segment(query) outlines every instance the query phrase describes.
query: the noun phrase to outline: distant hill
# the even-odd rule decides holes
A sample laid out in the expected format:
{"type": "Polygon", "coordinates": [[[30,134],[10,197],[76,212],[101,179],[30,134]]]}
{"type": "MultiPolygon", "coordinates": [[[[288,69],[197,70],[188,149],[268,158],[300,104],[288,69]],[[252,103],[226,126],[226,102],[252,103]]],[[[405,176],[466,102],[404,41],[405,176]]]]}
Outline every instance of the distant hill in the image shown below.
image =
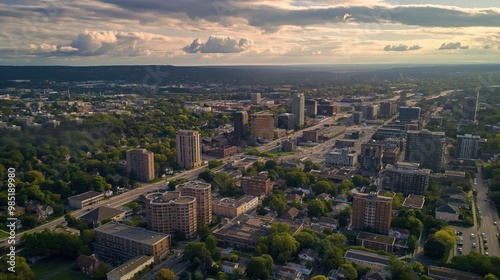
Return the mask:
{"type": "Polygon", "coordinates": [[[366,66],[365,70],[360,66],[346,66],[344,70],[341,65],[281,66],[191,66],[187,67],[181,66],[94,66],[80,67],[62,66],[0,66],[0,81],[13,80],[24,80],[41,81],[45,80],[60,81],[87,81],[92,80],[121,81],[133,83],[145,82],[150,84],[160,80],[159,86],[174,83],[214,83],[237,84],[301,84],[305,85],[312,84],[333,84],[337,82],[354,81],[366,81],[397,80],[402,77],[407,78],[420,78],[446,76],[462,73],[473,73],[500,72],[500,64],[491,65],[457,65],[435,66],[412,66],[388,68],[382,64],[378,69],[373,69],[377,66],[366,66]]]}

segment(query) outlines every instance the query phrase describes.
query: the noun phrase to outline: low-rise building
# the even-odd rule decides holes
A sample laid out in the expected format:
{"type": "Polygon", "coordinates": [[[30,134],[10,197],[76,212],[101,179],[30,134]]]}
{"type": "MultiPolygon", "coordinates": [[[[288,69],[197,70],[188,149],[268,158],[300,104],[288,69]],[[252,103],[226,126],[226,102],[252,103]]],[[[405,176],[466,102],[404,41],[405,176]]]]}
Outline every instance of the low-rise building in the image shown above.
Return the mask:
{"type": "Polygon", "coordinates": [[[68,199],[69,205],[70,207],[80,209],[89,205],[99,202],[104,199],[104,194],[100,192],[93,191],[89,191],[84,193],[70,197],[68,199]]]}
{"type": "Polygon", "coordinates": [[[123,211],[118,209],[105,206],[101,206],[101,207],[95,209],[82,216],[80,219],[84,220],[85,222],[94,224],[98,224],[105,220],[120,221],[124,219],[125,217],[125,211],[123,211]]]}
{"type": "Polygon", "coordinates": [[[365,247],[370,249],[377,250],[382,250],[388,252],[394,252],[396,238],[367,232],[360,232],[357,237],[357,245],[365,247]]]}
{"type": "Polygon", "coordinates": [[[404,200],[402,206],[407,209],[413,209],[420,210],[423,208],[425,201],[425,196],[421,195],[417,195],[411,194],[409,195],[404,200]]]}
{"type": "Polygon", "coordinates": [[[387,256],[360,250],[356,250],[350,249],[345,253],[344,258],[345,263],[355,263],[359,266],[371,268],[373,270],[384,270],[388,267],[390,258],[387,256]]]}
{"type": "Polygon", "coordinates": [[[141,255],[135,257],[119,266],[107,273],[107,280],[128,280],[133,278],[135,274],[139,272],[148,266],[154,263],[154,256],[149,256],[141,255]]]}
{"type": "Polygon", "coordinates": [[[440,220],[448,222],[455,221],[459,221],[460,210],[457,206],[451,205],[447,203],[436,206],[435,215],[436,220],[440,220]]]}
{"type": "Polygon", "coordinates": [[[223,261],[221,265],[221,270],[227,274],[232,275],[237,268],[238,270],[239,264],[237,263],[227,261],[223,261]]]}
{"type": "Polygon", "coordinates": [[[355,165],[357,161],[357,153],[354,151],[344,148],[346,149],[334,150],[326,154],[325,161],[328,165],[338,166],[351,167],[355,165]]]}
{"type": "Polygon", "coordinates": [[[475,274],[454,269],[429,265],[428,268],[428,276],[429,276],[435,279],[444,280],[482,280],[483,278],[482,276],[475,274]]]}
{"type": "Polygon", "coordinates": [[[170,235],[160,233],[146,230],[142,228],[133,227],[115,222],[110,222],[95,229],[95,235],[94,250],[97,256],[101,258],[117,258],[127,260],[140,255],[152,256],[156,258],[164,257],[168,252],[171,241],[170,235]]]}
{"type": "Polygon", "coordinates": [[[93,254],[89,256],[82,254],[80,254],[76,261],[78,267],[81,273],[85,275],[86,276],[92,276],[93,272],[101,265],[101,262],[97,259],[95,255],[93,254]]]}
{"type": "Polygon", "coordinates": [[[246,195],[238,199],[228,198],[222,198],[212,201],[212,212],[214,215],[233,218],[248,212],[254,209],[258,206],[258,197],[249,195],[246,195]]]}

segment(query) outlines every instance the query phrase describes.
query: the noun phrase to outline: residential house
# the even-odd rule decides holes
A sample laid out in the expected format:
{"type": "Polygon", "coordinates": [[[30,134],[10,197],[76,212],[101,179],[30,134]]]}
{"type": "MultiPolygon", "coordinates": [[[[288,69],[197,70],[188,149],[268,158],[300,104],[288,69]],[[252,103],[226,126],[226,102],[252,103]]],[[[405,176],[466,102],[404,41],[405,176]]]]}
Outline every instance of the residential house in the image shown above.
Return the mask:
{"type": "Polygon", "coordinates": [[[125,217],[126,212],[118,209],[104,206],[95,209],[87,213],[83,216],[79,219],[81,219],[90,224],[96,225],[101,223],[105,220],[116,221],[120,221],[124,219],[125,217]]]}
{"type": "Polygon", "coordinates": [[[92,276],[94,270],[98,268],[101,264],[101,263],[94,254],[87,256],[83,254],[80,254],[76,261],[77,265],[79,268],[81,273],[87,276],[92,276]]]}
{"type": "Polygon", "coordinates": [[[286,267],[298,270],[304,275],[309,276],[311,273],[313,269],[311,266],[311,268],[307,268],[307,266],[302,264],[292,263],[294,262],[290,262],[288,263],[287,263],[286,267]]]}
{"type": "Polygon", "coordinates": [[[16,217],[18,217],[25,214],[26,210],[25,208],[21,206],[15,205],[13,210],[12,213],[10,212],[7,208],[4,212],[4,215],[11,216],[11,214],[16,217]]]}
{"type": "Polygon", "coordinates": [[[324,193],[322,193],[316,196],[317,199],[328,201],[333,199],[332,198],[330,194],[324,193]]]}
{"type": "Polygon", "coordinates": [[[320,256],[319,255],[315,250],[309,248],[305,248],[301,250],[298,256],[299,259],[302,260],[303,263],[311,261],[310,262],[318,261],[320,260],[320,256]]]}
{"type": "Polygon", "coordinates": [[[397,239],[407,240],[411,234],[410,230],[402,228],[391,228],[389,232],[389,236],[395,237],[397,239]]]}
{"type": "Polygon", "coordinates": [[[289,210],[282,214],[282,218],[285,219],[293,221],[298,215],[300,212],[301,211],[294,207],[293,207],[289,209],[289,210]]]}
{"type": "Polygon", "coordinates": [[[302,274],[300,270],[288,267],[282,266],[278,271],[277,275],[280,276],[277,278],[281,277],[287,280],[302,280],[303,278],[302,274]]]}
{"type": "Polygon", "coordinates": [[[365,280],[384,280],[389,279],[390,275],[389,273],[385,273],[380,271],[379,272],[369,273],[362,279],[365,280]]]}
{"type": "Polygon", "coordinates": [[[341,203],[348,203],[348,195],[346,194],[342,194],[335,197],[334,202],[341,203]]]}
{"type": "Polygon", "coordinates": [[[331,231],[337,230],[339,225],[339,221],[340,220],[327,217],[322,217],[319,219],[319,223],[321,227],[323,227],[322,231],[323,230],[327,229],[331,231]]]}
{"type": "Polygon", "coordinates": [[[232,275],[233,274],[235,269],[238,269],[239,265],[238,263],[231,262],[227,261],[223,261],[221,265],[221,268],[224,273],[232,275]]]}
{"type": "Polygon", "coordinates": [[[435,218],[438,220],[442,220],[448,222],[455,221],[459,221],[460,210],[457,206],[451,205],[447,203],[439,205],[436,206],[435,214],[435,218]]]}

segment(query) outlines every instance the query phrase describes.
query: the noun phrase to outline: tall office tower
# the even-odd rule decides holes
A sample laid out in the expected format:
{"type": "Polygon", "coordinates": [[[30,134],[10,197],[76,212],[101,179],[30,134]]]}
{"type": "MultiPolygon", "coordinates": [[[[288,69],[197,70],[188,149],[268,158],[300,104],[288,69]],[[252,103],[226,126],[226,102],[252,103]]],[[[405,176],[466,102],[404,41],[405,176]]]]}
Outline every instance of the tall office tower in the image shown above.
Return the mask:
{"type": "Polygon", "coordinates": [[[295,118],[294,114],[286,113],[283,114],[278,116],[278,128],[287,130],[294,129],[295,125],[295,118]]]}
{"type": "Polygon", "coordinates": [[[477,111],[478,101],[477,97],[466,97],[464,101],[463,108],[463,116],[462,114],[463,119],[468,120],[475,122],[476,121],[477,111]]]}
{"type": "Polygon", "coordinates": [[[155,178],[154,169],[154,153],[150,152],[145,149],[137,149],[135,150],[130,150],[126,152],[127,172],[133,172],[138,180],[145,182],[153,180],[155,178]]]}
{"type": "Polygon", "coordinates": [[[430,169],[434,172],[440,172],[443,165],[445,149],[445,132],[432,132],[427,130],[415,131],[411,130],[407,131],[406,140],[405,161],[416,163],[419,163],[421,168],[426,168],[430,169]]]}
{"type": "Polygon", "coordinates": [[[251,134],[254,139],[260,138],[273,139],[274,137],[274,119],[272,113],[261,112],[257,113],[251,115],[250,123],[251,129],[251,134]]]}
{"type": "Polygon", "coordinates": [[[379,115],[385,117],[394,115],[397,111],[397,104],[393,102],[381,102],[380,105],[379,115]]]}
{"type": "Polygon", "coordinates": [[[385,168],[383,183],[384,189],[387,189],[397,193],[401,192],[405,196],[412,194],[423,195],[428,187],[431,169],[419,169],[419,164],[415,163],[399,162],[394,165],[388,164],[385,168]]]}
{"type": "Polygon", "coordinates": [[[295,125],[298,126],[302,126],[304,123],[305,100],[305,97],[303,93],[297,93],[292,95],[292,114],[294,114],[295,118],[295,125]]]}
{"type": "Polygon", "coordinates": [[[248,113],[245,111],[236,111],[234,115],[234,139],[236,140],[240,140],[245,138],[246,133],[248,129],[248,113]]]}
{"type": "Polygon", "coordinates": [[[478,157],[479,143],[483,141],[482,140],[479,136],[468,134],[464,134],[466,135],[457,135],[457,139],[456,154],[457,159],[477,159],[478,157]]]}
{"type": "Polygon", "coordinates": [[[363,112],[359,111],[356,111],[352,113],[352,117],[353,123],[359,125],[363,120],[363,112]]]}
{"type": "Polygon", "coordinates": [[[378,193],[374,192],[368,194],[362,193],[356,193],[353,195],[352,214],[352,227],[356,229],[367,230],[373,230],[379,233],[385,234],[389,233],[392,214],[392,197],[378,196],[378,193]]]}
{"type": "Polygon", "coordinates": [[[381,145],[372,143],[368,143],[361,146],[361,151],[360,160],[359,164],[362,171],[372,172],[375,173],[379,173],[382,165],[382,151],[383,149],[381,145]]]}
{"type": "Polygon", "coordinates": [[[146,217],[148,228],[154,231],[170,234],[174,234],[178,231],[184,233],[187,239],[191,239],[197,236],[197,211],[196,198],[191,196],[182,196],[180,191],[169,191],[165,193],[151,193],[146,195],[146,217]]]}
{"type": "Polygon", "coordinates": [[[403,91],[400,94],[400,99],[398,101],[398,105],[401,106],[407,106],[407,92],[403,91]]]}
{"type": "Polygon", "coordinates": [[[181,192],[181,196],[191,196],[196,198],[197,218],[198,222],[205,225],[209,225],[212,221],[212,203],[211,184],[205,183],[198,181],[191,181],[186,183],[182,184],[176,186],[176,190],[181,192]]]}
{"type": "Polygon", "coordinates": [[[309,99],[305,101],[305,114],[310,117],[310,116],[315,115],[317,115],[317,105],[318,105],[317,101],[312,99],[309,99]]]}
{"type": "Polygon", "coordinates": [[[366,119],[373,120],[377,118],[379,113],[379,105],[377,104],[370,104],[372,105],[367,105],[366,112],[366,119]]]}
{"type": "Polygon", "coordinates": [[[420,118],[420,114],[421,108],[419,107],[400,107],[399,112],[399,120],[402,121],[408,121],[417,120],[420,118]]]}
{"type": "Polygon", "coordinates": [[[198,131],[190,130],[180,130],[176,132],[176,143],[177,161],[178,165],[182,168],[193,168],[198,167],[202,165],[201,150],[201,136],[198,131]]]}
{"type": "Polygon", "coordinates": [[[255,105],[259,105],[261,101],[261,94],[259,93],[251,93],[251,104],[255,105]]]}

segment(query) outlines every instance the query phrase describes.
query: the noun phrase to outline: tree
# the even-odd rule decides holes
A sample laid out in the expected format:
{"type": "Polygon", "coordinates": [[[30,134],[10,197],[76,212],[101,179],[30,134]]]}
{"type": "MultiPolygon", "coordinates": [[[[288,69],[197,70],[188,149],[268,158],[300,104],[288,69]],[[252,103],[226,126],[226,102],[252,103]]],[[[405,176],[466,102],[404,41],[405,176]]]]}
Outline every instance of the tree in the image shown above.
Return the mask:
{"type": "Polygon", "coordinates": [[[307,248],[314,248],[316,244],[316,240],[314,236],[311,234],[307,232],[302,231],[294,235],[295,240],[300,244],[300,249],[307,248]]]}
{"type": "Polygon", "coordinates": [[[484,280],[499,280],[496,276],[491,273],[488,273],[484,278],[484,280]]]}
{"type": "Polygon", "coordinates": [[[420,280],[433,280],[435,279],[427,275],[421,275],[420,278],[420,280]]]}
{"type": "Polygon", "coordinates": [[[246,268],[245,272],[247,277],[251,279],[255,279],[266,280],[270,278],[270,276],[273,264],[273,260],[271,256],[267,255],[263,255],[256,257],[252,257],[246,268]]]}
{"type": "Polygon", "coordinates": [[[354,188],[354,184],[350,181],[346,179],[345,179],[341,181],[341,183],[337,186],[338,190],[338,194],[339,193],[345,194],[346,193],[353,188],[354,188]]]}
{"type": "Polygon", "coordinates": [[[312,276],[311,280],[328,280],[328,278],[326,276],[322,275],[318,275],[313,277],[312,276]]]}
{"type": "Polygon", "coordinates": [[[317,199],[313,199],[315,200],[311,200],[308,204],[308,212],[309,216],[314,217],[319,217],[323,216],[328,213],[328,210],[324,202],[324,201],[317,199]]]}
{"type": "Polygon", "coordinates": [[[35,275],[28,264],[26,263],[26,259],[22,257],[18,256],[15,257],[15,272],[13,273],[7,270],[10,266],[9,262],[10,260],[9,256],[3,256],[0,265],[0,279],[11,280],[31,280],[35,279],[35,275]]]}
{"type": "Polygon", "coordinates": [[[202,224],[198,224],[197,231],[198,236],[200,237],[200,241],[204,242],[207,237],[211,234],[211,230],[209,226],[202,224]]]}
{"type": "Polygon", "coordinates": [[[363,177],[361,175],[357,174],[353,176],[352,181],[352,182],[355,187],[359,187],[363,186],[363,177]]]}
{"type": "Polygon", "coordinates": [[[175,279],[175,275],[173,270],[165,268],[163,268],[159,270],[155,276],[155,279],[158,280],[173,280],[175,279]]]}
{"type": "Polygon", "coordinates": [[[206,249],[205,243],[201,242],[191,242],[186,245],[183,254],[186,259],[192,261],[196,258],[200,259],[198,260],[203,260],[209,256],[210,256],[210,252],[206,249]]]}
{"type": "Polygon", "coordinates": [[[339,273],[340,271],[345,277],[346,278],[350,280],[354,280],[357,279],[358,276],[357,271],[350,262],[346,264],[342,264],[339,269],[339,273]]]}
{"type": "Polygon", "coordinates": [[[329,181],[322,180],[312,184],[312,186],[311,187],[315,194],[318,195],[322,193],[327,193],[331,194],[334,189],[333,184],[333,183],[329,181]]]}
{"type": "Polygon", "coordinates": [[[391,280],[409,280],[416,279],[416,278],[413,272],[413,268],[411,263],[408,263],[394,257],[390,257],[389,264],[387,270],[391,272],[391,280]]]}
{"type": "Polygon", "coordinates": [[[111,272],[111,267],[107,264],[102,264],[96,268],[93,273],[93,276],[94,278],[102,280],[107,279],[107,274],[110,270],[111,272]]]}
{"type": "Polygon", "coordinates": [[[339,220],[339,225],[340,227],[344,227],[348,225],[349,223],[352,212],[352,208],[349,206],[343,209],[338,213],[334,216],[339,220]]]}
{"type": "Polygon", "coordinates": [[[417,272],[418,273],[424,273],[425,271],[425,267],[422,265],[423,264],[417,261],[414,261],[413,264],[413,271],[417,272]]]}
{"type": "Polygon", "coordinates": [[[274,193],[269,196],[269,200],[268,204],[271,210],[277,212],[278,216],[282,215],[287,209],[288,205],[287,204],[286,198],[283,193],[274,193]]]}
{"type": "Polygon", "coordinates": [[[433,236],[430,236],[426,241],[424,245],[424,255],[430,258],[436,259],[440,259],[444,257],[448,250],[447,244],[443,241],[433,236]]]}

